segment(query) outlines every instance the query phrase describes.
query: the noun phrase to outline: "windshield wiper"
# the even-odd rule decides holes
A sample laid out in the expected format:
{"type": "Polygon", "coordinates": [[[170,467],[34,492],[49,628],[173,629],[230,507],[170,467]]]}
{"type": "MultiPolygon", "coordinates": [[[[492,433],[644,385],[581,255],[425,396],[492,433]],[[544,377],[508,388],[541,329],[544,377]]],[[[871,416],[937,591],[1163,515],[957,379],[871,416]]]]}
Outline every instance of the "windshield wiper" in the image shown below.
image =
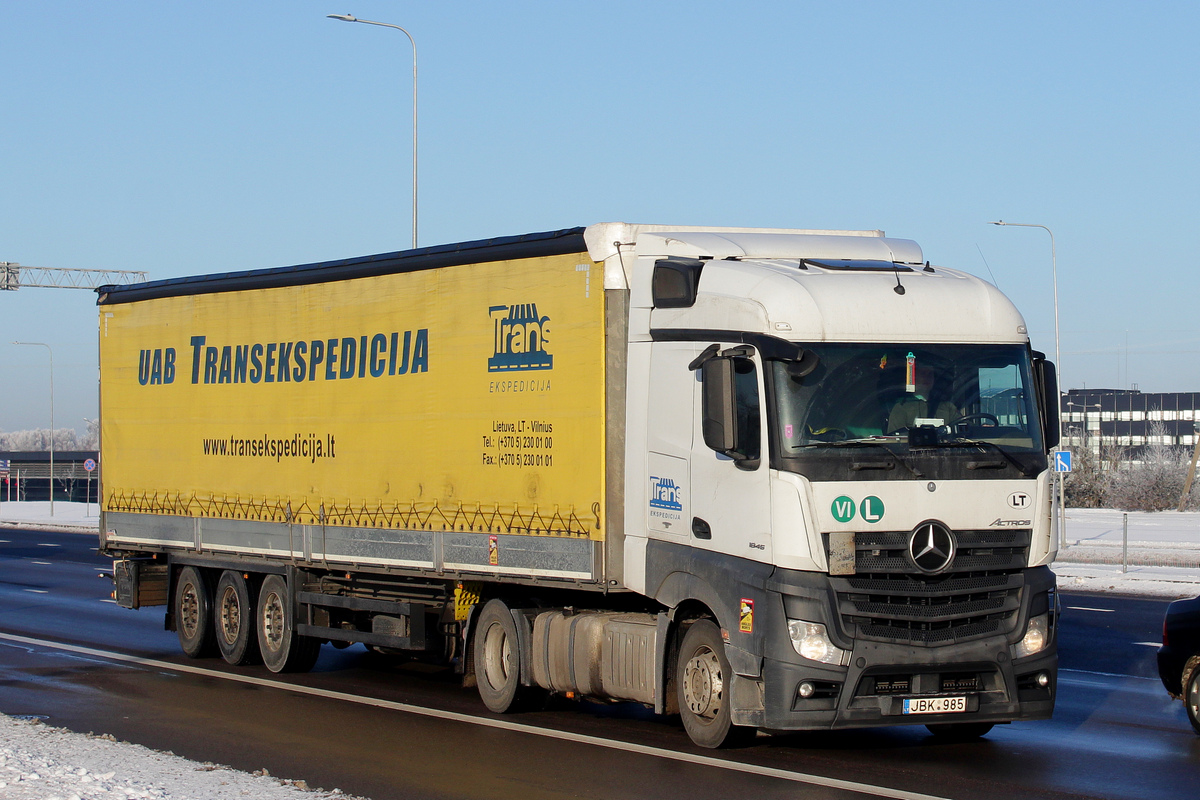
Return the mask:
{"type": "Polygon", "coordinates": [[[899,453],[881,441],[870,439],[855,439],[832,442],[815,442],[797,446],[793,449],[820,447],[841,448],[860,448],[869,447],[883,449],[917,478],[925,478],[924,473],[914,467],[899,453]]]}
{"type": "MultiPolygon", "coordinates": [[[[1005,460],[1019,470],[1024,477],[1031,477],[1037,473],[1024,465],[1002,447],[994,442],[985,440],[967,439],[956,439],[949,441],[939,442],[938,447],[949,447],[953,448],[972,447],[990,448],[1001,455],[1005,460]]],[[[1000,463],[998,462],[982,462],[976,468],[989,468],[991,463],[1000,463]]],[[[972,468],[970,463],[967,468],[972,468]]]]}

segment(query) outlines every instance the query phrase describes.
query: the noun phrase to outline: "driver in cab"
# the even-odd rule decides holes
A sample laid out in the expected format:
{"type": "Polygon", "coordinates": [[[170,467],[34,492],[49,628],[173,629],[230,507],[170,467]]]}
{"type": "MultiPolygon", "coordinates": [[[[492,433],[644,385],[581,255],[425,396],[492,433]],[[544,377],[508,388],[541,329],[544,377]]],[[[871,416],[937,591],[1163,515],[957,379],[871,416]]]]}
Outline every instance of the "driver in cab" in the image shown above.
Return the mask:
{"type": "Polygon", "coordinates": [[[934,370],[926,366],[916,367],[914,379],[915,391],[898,400],[889,413],[886,431],[890,434],[924,425],[946,426],[961,418],[961,413],[953,403],[946,401],[935,402],[932,398],[936,390],[936,375],[934,370]]]}

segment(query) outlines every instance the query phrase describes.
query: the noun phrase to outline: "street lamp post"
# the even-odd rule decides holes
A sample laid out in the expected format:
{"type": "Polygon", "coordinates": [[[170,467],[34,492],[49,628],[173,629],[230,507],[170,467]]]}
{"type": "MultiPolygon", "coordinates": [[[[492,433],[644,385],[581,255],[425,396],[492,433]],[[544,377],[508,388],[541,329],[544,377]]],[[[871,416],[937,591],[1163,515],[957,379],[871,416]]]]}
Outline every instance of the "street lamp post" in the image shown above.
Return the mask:
{"type": "MultiPolygon", "coordinates": [[[[1038,228],[1045,230],[1050,236],[1052,249],[1052,267],[1055,331],[1055,363],[1058,375],[1062,375],[1060,344],[1058,291],[1056,261],[1056,251],[1054,235],[1050,228],[1041,224],[1013,223],[1000,220],[989,223],[998,226],[1008,226],[1038,228]]],[[[1066,544],[1065,505],[1065,494],[1064,479],[1061,473],[1055,473],[1059,484],[1060,514],[1060,546],[1065,548],[1066,544]]],[[[1060,419],[1060,439],[1062,432],[1062,423],[1060,419]]],[[[1061,398],[1061,382],[1059,392],[1061,398]]]]}
{"type": "Polygon", "coordinates": [[[402,32],[409,39],[413,52],[413,82],[412,115],[413,119],[412,148],[412,248],[417,249],[418,213],[417,132],[418,128],[417,103],[417,52],[415,41],[409,32],[403,27],[389,23],[359,19],[350,14],[342,15],[333,14],[326,17],[348,22],[354,22],[396,29],[402,32]]]}
{"type": "Polygon", "coordinates": [[[1062,375],[1059,332],[1059,315],[1055,241],[1053,232],[1046,226],[1038,224],[1015,223],[1007,222],[1001,220],[989,223],[998,226],[1011,226],[1040,228],[1046,231],[1050,236],[1052,248],[1052,267],[1053,289],[1055,324],[1055,357],[1059,375],[1062,375]]]}
{"type": "Polygon", "coordinates": [[[13,345],[28,346],[37,346],[46,347],[49,352],[50,364],[50,475],[49,483],[50,491],[50,516],[54,517],[54,457],[55,453],[54,444],[55,429],[54,410],[53,356],[52,348],[48,344],[37,342],[17,342],[13,345]]]}

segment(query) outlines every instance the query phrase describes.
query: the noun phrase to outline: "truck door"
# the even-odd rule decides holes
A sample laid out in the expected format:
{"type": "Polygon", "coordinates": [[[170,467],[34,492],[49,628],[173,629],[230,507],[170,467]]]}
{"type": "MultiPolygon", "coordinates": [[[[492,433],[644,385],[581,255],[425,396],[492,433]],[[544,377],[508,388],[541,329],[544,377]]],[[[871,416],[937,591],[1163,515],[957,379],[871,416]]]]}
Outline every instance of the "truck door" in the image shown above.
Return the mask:
{"type": "MultiPolygon", "coordinates": [[[[769,563],[772,557],[769,463],[763,372],[760,361],[752,347],[721,344],[720,358],[729,360],[732,371],[732,407],[738,432],[736,449],[718,453],[706,443],[703,429],[705,392],[714,389],[704,385],[712,380],[703,367],[694,371],[697,388],[693,395],[692,427],[693,431],[690,464],[691,544],[710,550],[769,563]]],[[[698,356],[706,343],[694,348],[698,356]]]]}
{"type": "Polygon", "coordinates": [[[693,413],[698,386],[697,373],[687,368],[700,351],[700,346],[690,342],[657,342],[652,345],[650,390],[647,397],[647,453],[648,501],[646,505],[646,528],[650,538],[684,544],[691,543],[691,499],[689,469],[693,449],[694,425],[693,413]]]}

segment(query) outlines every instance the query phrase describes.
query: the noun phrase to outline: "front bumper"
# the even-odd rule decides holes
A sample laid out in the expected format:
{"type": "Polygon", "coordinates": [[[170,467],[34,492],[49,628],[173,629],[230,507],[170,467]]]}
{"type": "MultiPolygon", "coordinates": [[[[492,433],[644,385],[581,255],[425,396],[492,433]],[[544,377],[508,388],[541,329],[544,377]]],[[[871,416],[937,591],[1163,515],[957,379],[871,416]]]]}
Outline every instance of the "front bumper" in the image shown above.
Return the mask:
{"type": "Polygon", "coordinates": [[[1006,641],[989,640],[939,648],[935,653],[914,653],[912,648],[869,642],[858,643],[847,668],[812,666],[769,659],[763,660],[761,721],[742,722],[775,731],[871,727],[887,725],[980,722],[1004,722],[1050,718],[1053,711],[1057,678],[1057,656],[1053,649],[1015,662],[1008,658],[1009,647],[1006,641]],[[904,699],[966,697],[965,712],[929,714],[904,714],[904,699]],[[803,697],[799,688],[806,682],[816,689],[810,697],[803,697]],[[1038,675],[1046,675],[1045,687],[1038,684],[1038,675]]]}
{"type": "Polygon", "coordinates": [[[988,722],[995,723],[1049,718],[1053,712],[1057,685],[1057,613],[1053,575],[1046,568],[1035,568],[1020,575],[1021,587],[1009,621],[989,635],[972,635],[973,627],[958,640],[928,642],[885,640],[877,636],[850,636],[837,609],[835,593],[827,575],[791,573],[770,587],[780,592],[776,615],[772,613],[761,659],[731,657],[736,676],[733,688],[733,722],[774,731],[852,728],[890,725],[988,722]],[[840,667],[799,657],[786,631],[788,618],[824,624],[835,646],[849,652],[840,667]],[[1015,644],[1023,637],[1031,616],[1046,615],[1048,637],[1042,651],[1014,660],[1015,644]],[[964,698],[954,706],[960,710],[943,713],[905,713],[905,699],[931,700],[938,698],[964,698]]]}

